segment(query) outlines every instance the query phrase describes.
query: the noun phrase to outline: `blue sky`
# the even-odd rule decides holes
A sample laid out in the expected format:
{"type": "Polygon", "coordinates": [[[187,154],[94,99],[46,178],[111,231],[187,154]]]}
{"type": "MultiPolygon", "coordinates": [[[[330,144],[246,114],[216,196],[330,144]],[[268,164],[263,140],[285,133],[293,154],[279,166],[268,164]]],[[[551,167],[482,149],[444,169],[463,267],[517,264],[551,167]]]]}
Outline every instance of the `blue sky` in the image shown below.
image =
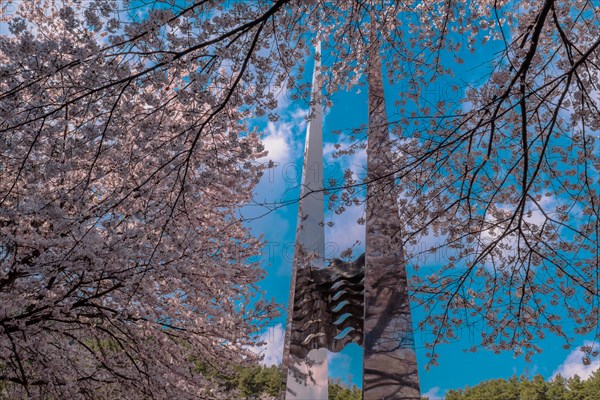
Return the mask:
{"type": "MultiPolygon", "coordinates": [[[[277,166],[266,173],[256,190],[255,200],[265,203],[291,201],[290,205],[272,211],[259,207],[245,207],[243,213],[246,218],[259,217],[248,224],[256,235],[263,235],[266,243],[262,256],[267,275],[260,285],[267,296],[284,305],[284,311],[288,302],[297,214],[297,204],[293,201],[298,198],[303,150],[305,139],[308,104],[306,99],[291,101],[288,93],[281,92],[278,113],[280,117],[278,122],[253,121],[264,133],[265,144],[270,153],[263,162],[273,159],[277,166]]],[[[443,396],[445,390],[476,384],[483,380],[521,374],[532,375],[539,373],[548,378],[558,372],[567,376],[576,373],[584,377],[600,366],[600,361],[596,360],[591,366],[582,366],[580,353],[575,349],[563,349],[561,340],[551,335],[537,344],[545,351],[527,363],[522,358],[513,358],[512,353],[493,354],[485,351],[463,352],[479,338],[477,325],[462,331],[455,343],[438,346],[440,365],[425,372],[426,359],[423,344],[427,336],[426,332],[415,331],[422,393],[432,399],[443,396]]],[[[324,127],[324,157],[326,178],[340,176],[345,168],[351,168],[360,175],[364,171],[366,158],[364,152],[340,159],[332,158],[333,143],[350,144],[343,135],[333,135],[334,131],[355,128],[367,122],[367,100],[365,87],[359,92],[344,92],[335,94],[333,106],[326,112],[324,127]]],[[[464,64],[454,66],[456,73],[455,78],[434,84],[427,92],[431,100],[459,100],[461,93],[450,90],[453,85],[465,87],[465,76],[473,83],[489,72],[488,62],[498,49],[492,41],[474,54],[462,54],[465,58],[464,64]]],[[[361,207],[350,207],[342,216],[326,211],[326,222],[332,222],[333,226],[326,226],[326,257],[335,257],[344,249],[355,244],[355,255],[361,252],[364,244],[364,228],[354,221],[364,213],[361,207]]],[[[330,355],[329,376],[361,385],[362,350],[357,346],[351,345],[342,352],[330,355]]],[[[283,330],[286,316],[284,312],[262,335],[268,346],[256,350],[265,353],[264,363],[280,363],[283,343],[283,330]]],[[[386,87],[388,114],[391,119],[398,114],[393,102],[407,85],[400,82],[396,85],[386,87]]],[[[307,60],[305,80],[311,80],[312,60],[307,60]]],[[[419,321],[420,309],[413,311],[413,321],[419,321]]],[[[434,269],[438,260],[432,258],[426,263],[434,269]]],[[[579,345],[592,344],[581,336],[579,345]]],[[[6,24],[0,24],[0,32],[6,33],[6,24]]],[[[426,248],[434,243],[422,243],[426,248]]]]}
{"type": "MultiPolygon", "coordinates": [[[[267,297],[285,305],[288,301],[297,213],[297,202],[301,173],[301,167],[306,130],[305,116],[308,110],[307,100],[291,101],[285,93],[281,93],[278,113],[281,119],[276,122],[256,122],[264,133],[265,146],[270,152],[264,161],[272,159],[277,166],[266,173],[257,189],[255,198],[261,202],[292,201],[289,205],[277,209],[249,223],[254,233],[264,235],[266,245],[263,257],[267,275],[261,285],[267,297]]],[[[478,327],[474,325],[459,332],[458,338],[454,343],[438,346],[439,366],[425,370],[426,359],[423,344],[427,337],[427,332],[415,331],[422,393],[432,399],[442,398],[446,390],[476,384],[484,380],[522,374],[532,376],[538,373],[549,379],[557,373],[568,376],[575,374],[585,377],[600,366],[600,361],[596,360],[591,366],[583,366],[578,348],[562,349],[562,340],[550,334],[536,344],[544,350],[527,364],[523,357],[514,358],[511,352],[497,354],[487,351],[468,352],[462,351],[477,343],[479,336],[478,327]]],[[[366,159],[364,151],[337,160],[332,157],[333,143],[345,145],[352,143],[342,135],[334,135],[334,131],[355,128],[367,122],[367,106],[366,87],[359,91],[338,93],[333,98],[333,106],[326,111],[324,122],[324,147],[325,179],[342,175],[344,169],[349,168],[359,174],[365,171],[366,159]]],[[[499,47],[489,41],[486,47],[472,54],[461,54],[465,59],[464,65],[453,65],[455,77],[436,84],[427,90],[429,100],[458,101],[462,95],[461,91],[453,92],[450,88],[455,85],[462,89],[468,84],[475,84],[489,73],[489,62],[499,47]],[[468,75],[470,82],[464,81],[468,75]]],[[[354,255],[362,252],[364,241],[364,228],[355,222],[363,213],[362,207],[351,207],[341,215],[326,211],[326,222],[332,222],[333,226],[325,226],[326,257],[336,257],[340,251],[354,244],[354,255]]],[[[357,345],[351,345],[340,353],[330,355],[329,376],[361,386],[362,351],[357,345]]],[[[263,338],[269,344],[260,350],[265,354],[265,364],[280,362],[285,312],[263,334],[263,338]]],[[[389,119],[399,114],[393,103],[407,85],[400,83],[386,86],[386,96],[389,119]]],[[[257,216],[268,211],[257,207],[244,209],[244,217],[257,216]]],[[[311,80],[312,60],[307,60],[305,80],[311,80]]],[[[441,263],[432,256],[425,263],[430,269],[441,263]]],[[[413,309],[413,321],[418,321],[423,312],[413,309]]],[[[434,245],[435,238],[422,244],[423,249],[434,245]]],[[[579,337],[580,341],[577,345],[590,344],[584,337],[579,337]]],[[[567,325],[564,331],[571,332],[567,325]]],[[[324,54],[324,65],[328,61],[324,54]]]]}

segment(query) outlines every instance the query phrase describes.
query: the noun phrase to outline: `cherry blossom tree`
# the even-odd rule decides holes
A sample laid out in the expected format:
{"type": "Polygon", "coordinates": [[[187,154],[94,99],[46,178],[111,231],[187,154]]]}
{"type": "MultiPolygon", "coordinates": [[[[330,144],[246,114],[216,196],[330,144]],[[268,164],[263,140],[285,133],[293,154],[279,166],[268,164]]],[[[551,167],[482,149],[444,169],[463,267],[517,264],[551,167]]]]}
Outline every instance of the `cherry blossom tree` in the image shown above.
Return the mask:
{"type": "Polygon", "coordinates": [[[246,347],[254,342],[251,335],[275,312],[273,305],[254,298],[257,282],[264,272],[252,258],[260,252],[261,241],[250,235],[236,211],[249,200],[263,168],[254,161],[265,154],[256,131],[248,129],[247,118],[273,106],[272,94],[262,95],[269,83],[265,77],[272,72],[258,54],[268,37],[258,36],[271,28],[269,17],[276,8],[235,6],[220,15],[198,3],[183,10],[151,10],[137,22],[120,21],[115,2],[23,2],[7,22],[11,33],[0,37],[0,262],[0,381],[4,398],[228,398],[201,373],[206,370],[226,371],[230,365],[257,359],[246,347]]]}

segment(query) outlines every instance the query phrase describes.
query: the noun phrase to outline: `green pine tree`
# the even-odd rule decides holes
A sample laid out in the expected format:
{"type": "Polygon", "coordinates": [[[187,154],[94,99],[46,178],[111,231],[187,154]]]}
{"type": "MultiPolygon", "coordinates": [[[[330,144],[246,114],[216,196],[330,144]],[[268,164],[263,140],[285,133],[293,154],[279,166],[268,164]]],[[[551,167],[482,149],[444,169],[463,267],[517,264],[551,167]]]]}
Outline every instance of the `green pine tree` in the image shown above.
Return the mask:
{"type": "Polygon", "coordinates": [[[584,382],[583,395],[582,400],[596,400],[600,399],[600,369],[598,369],[584,382]]]}
{"type": "Polygon", "coordinates": [[[551,400],[547,394],[549,387],[543,376],[538,374],[531,380],[522,380],[520,387],[520,400],[551,400]]]}
{"type": "Polygon", "coordinates": [[[328,400],[362,400],[362,390],[355,385],[353,385],[350,387],[342,383],[340,379],[334,379],[336,380],[329,379],[329,385],[328,400]]]}
{"type": "Polygon", "coordinates": [[[573,377],[568,379],[567,383],[568,389],[568,393],[566,397],[567,400],[582,400],[584,395],[584,390],[585,386],[578,375],[576,375],[573,377]]]}
{"type": "Polygon", "coordinates": [[[567,388],[567,380],[559,374],[551,380],[548,384],[548,397],[552,400],[567,400],[568,391],[567,388]]]}
{"type": "Polygon", "coordinates": [[[600,370],[596,370],[587,380],[582,380],[577,375],[568,379],[558,375],[550,381],[546,381],[541,375],[537,375],[530,380],[524,377],[518,378],[514,376],[509,379],[492,379],[471,387],[449,390],[446,394],[445,400],[600,400],[600,370]]]}

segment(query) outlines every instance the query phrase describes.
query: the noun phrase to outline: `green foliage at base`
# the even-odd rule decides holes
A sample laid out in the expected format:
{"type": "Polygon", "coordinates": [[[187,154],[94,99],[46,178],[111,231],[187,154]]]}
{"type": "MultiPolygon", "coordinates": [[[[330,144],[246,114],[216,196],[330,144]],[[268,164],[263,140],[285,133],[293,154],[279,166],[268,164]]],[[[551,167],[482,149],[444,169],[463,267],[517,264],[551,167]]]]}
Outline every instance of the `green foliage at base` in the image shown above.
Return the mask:
{"type": "MultiPolygon", "coordinates": [[[[600,400],[600,370],[596,370],[588,380],[582,380],[577,376],[567,379],[559,375],[550,381],[546,381],[541,375],[537,375],[530,379],[514,376],[508,379],[494,379],[483,382],[475,386],[462,389],[450,390],[446,393],[445,400],[600,400]]],[[[235,374],[225,379],[226,386],[232,393],[236,393],[235,399],[276,399],[279,391],[283,390],[281,370],[279,366],[266,367],[258,365],[252,366],[238,366],[234,367],[235,374]]],[[[362,400],[362,390],[355,385],[349,386],[337,379],[330,379],[329,384],[329,400],[362,400]]],[[[422,400],[429,400],[426,396],[422,400]]]]}
{"type": "Polygon", "coordinates": [[[475,386],[456,390],[449,390],[446,394],[445,400],[596,400],[600,399],[600,370],[596,370],[587,380],[582,380],[577,376],[567,379],[559,375],[550,381],[546,381],[541,375],[537,375],[530,380],[523,377],[513,377],[509,379],[496,379],[485,381],[475,386]]]}
{"type": "MultiPolygon", "coordinates": [[[[235,399],[275,399],[283,388],[281,370],[279,366],[266,367],[259,365],[251,366],[234,366],[234,372],[231,376],[225,377],[221,376],[227,390],[235,394],[235,399]]],[[[329,400],[362,400],[362,390],[355,385],[348,386],[338,379],[329,381],[329,400]]]]}
{"type": "Polygon", "coordinates": [[[355,385],[349,386],[342,383],[340,379],[331,380],[330,378],[329,382],[328,393],[328,400],[362,400],[362,390],[355,385]]]}
{"type": "Polygon", "coordinates": [[[252,366],[239,366],[235,367],[235,375],[231,378],[227,379],[227,386],[237,391],[240,397],[244,399],[275,398],[282,387],[282,380],[281,371],[278,366],[265,367],[260,365],[252,366]]]}

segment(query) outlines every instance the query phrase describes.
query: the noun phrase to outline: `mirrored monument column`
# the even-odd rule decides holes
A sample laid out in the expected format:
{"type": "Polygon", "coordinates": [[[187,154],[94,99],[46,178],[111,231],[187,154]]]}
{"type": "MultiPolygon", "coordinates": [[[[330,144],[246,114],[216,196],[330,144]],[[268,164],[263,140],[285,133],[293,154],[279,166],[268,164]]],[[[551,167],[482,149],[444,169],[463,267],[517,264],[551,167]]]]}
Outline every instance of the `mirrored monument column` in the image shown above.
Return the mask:
{"type": "MultiPolygon", "coordinates": [[[[385,106],[379,46],[376,40],[372,40],[368,76],[368,96],[369,118],[367,156],[368,179],[366,217],[365,315],[364,324],[363,400],[402,399],[420,399],[420,392],[406,273],[406,265],[401,238],[402,227],[398,210],[390,140],[388,134],[388,124],[385,106]]],[[[376,38],[372,32],[371,39],[376,38]]]]}
{"type": "Polygon", "coordinates": [[[311,102],[311,115],[307,130],[299,206],[291,285],[282,366],[285,382],[285,399],[302,399],[327,400],[328,393],[327,348],[311,348],[307,355],[303,350],[311,347],[309,343],[320,336],[321,323],[320,318],[321,312],[302,304],[312,299],[299,298],[306,292],[305,287],[310,279],[310,268],[324,268],[324,222],[323,165],[322,112],[319,45],[316,50],[313,77],[313,90],[311,102]]]}

